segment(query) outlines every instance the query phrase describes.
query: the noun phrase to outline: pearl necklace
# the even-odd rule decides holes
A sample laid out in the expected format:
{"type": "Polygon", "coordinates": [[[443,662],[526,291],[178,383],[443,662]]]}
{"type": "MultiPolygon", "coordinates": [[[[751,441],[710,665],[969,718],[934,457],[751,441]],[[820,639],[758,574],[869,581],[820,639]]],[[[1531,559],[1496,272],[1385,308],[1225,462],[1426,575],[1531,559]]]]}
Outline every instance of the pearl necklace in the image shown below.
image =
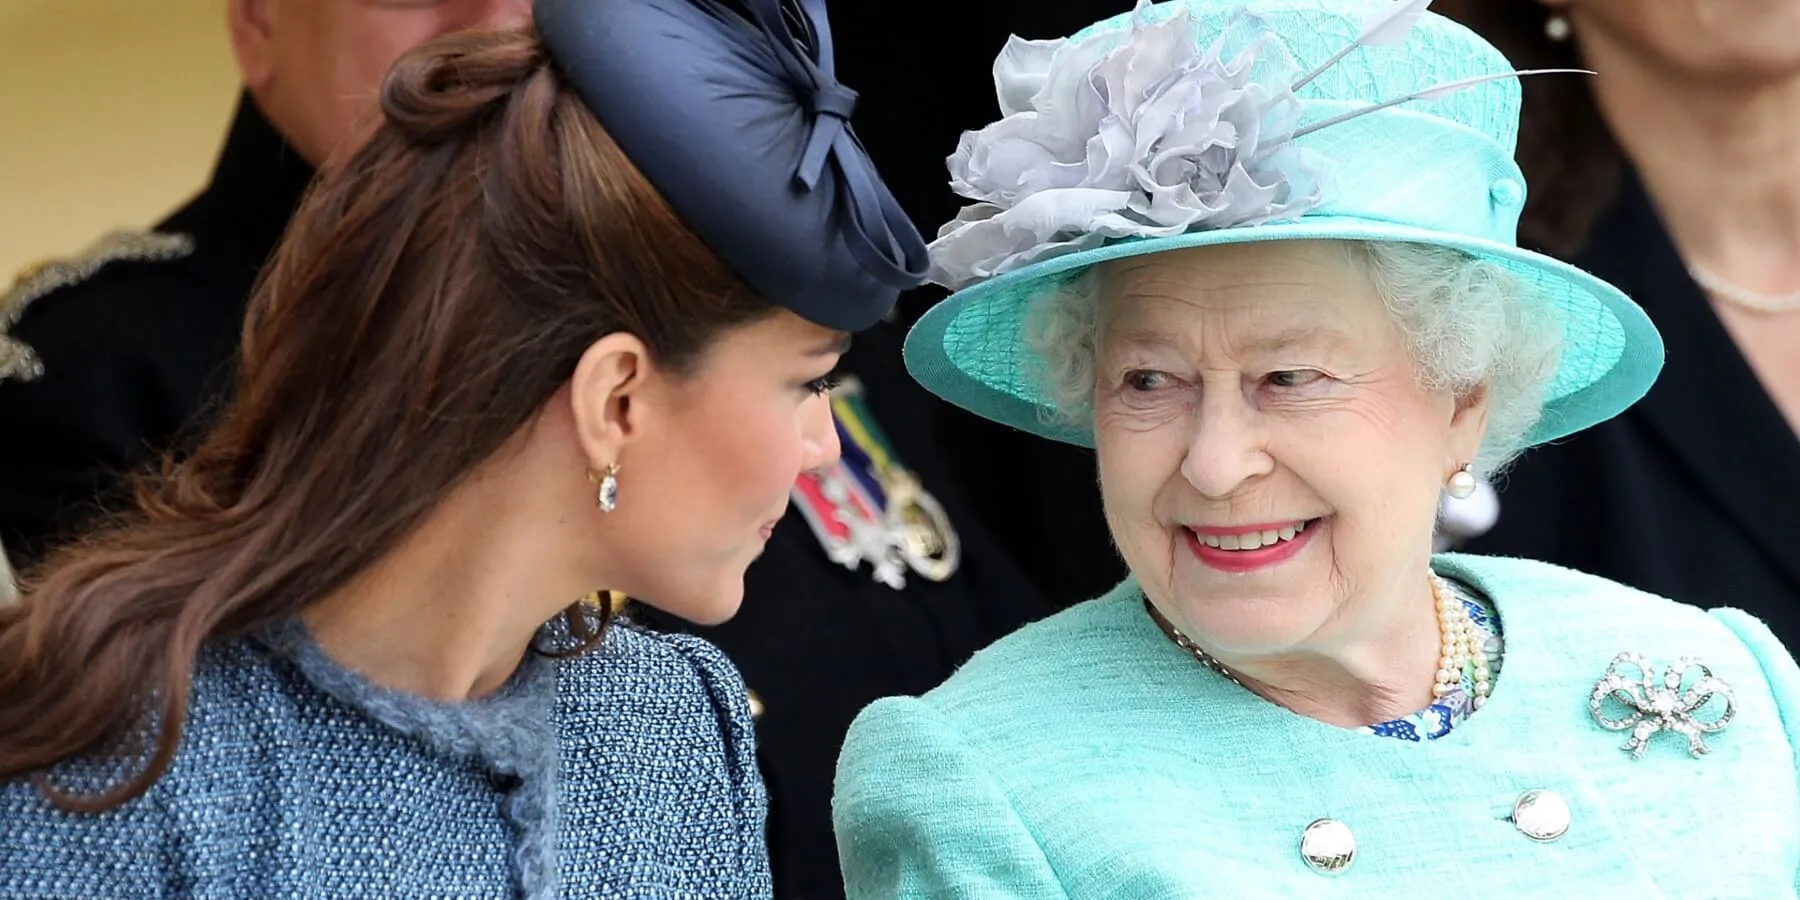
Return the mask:
{"type": "Polygon", "coordinates": [[[1462,687],[1468,670],[1472,666],[1471,702],[1474,709],[1479,709],[1484,704],[1491,689],[1491,674],[1485,650],[1475,645],[1477,640],[1474,622],[1465,604],[1442,584],[1442,578],[1431,572],[1429,578],[1432,594],[1436,603],[1441,635],[1441,653],[1433,687],[1434,698],[1440,698],[1462,687]]]}
{"type": "MultiPolygon", "coordinates": [[[[1440,632],[1440,656],[1433,686],[1433,697],[1440,698],[1463,687],[1465,680],[1472,681],[1471,700],[1473,708],[1482,708],[1491,690],[1491,672],[1485,651],[1477,645],[1475,624],[1464,603],[1443,585],[1441,578],[1430,572],[1429,581],[1436,608],[1440,632]],[[1472,668],[1472,678],[1467,672],[1472,668]]],[[[1170,640],[1200,662],[1241,688],[1248,689],[1232,671],[1174,627],[1145,597],[1146,611],[1170,640]]]]}
{"type": "Polygon", "coordinates": [[[1754,291],[1728,281],[1695,264],[1690,263],[1687,268],[1690,275],[1697,285],[1714,296],[1753,311],[1770,314],[1800,310],[1800,290],[1779,294],[1773,294],[1754,291]]]}

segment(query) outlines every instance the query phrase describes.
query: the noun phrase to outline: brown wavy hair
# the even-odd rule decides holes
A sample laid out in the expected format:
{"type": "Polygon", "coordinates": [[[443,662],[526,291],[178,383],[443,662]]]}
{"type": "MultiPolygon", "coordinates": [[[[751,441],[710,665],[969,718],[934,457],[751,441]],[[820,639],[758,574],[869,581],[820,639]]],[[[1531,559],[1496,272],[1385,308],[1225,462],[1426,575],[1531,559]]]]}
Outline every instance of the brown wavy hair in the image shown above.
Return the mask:
{"type": "MultiPolygon", "coordinates": [[[[1521,244],[1563,259],[1573,258],[1585,248],[1600,217],[1616,203],[1626,167],[1623,153],[1601,115],[1593,95],[1590,76],[1559,75],[1521,79],[1523,102],[1516,158],[1530,187],[1518,230],[1521,244]]],[[[1535,0],[1438,0],[1431,10],[1462,23],[1491,43],[1518,69],[1584,67],[1576,40],[1552,41],[1546,35],[1546,21],[1553,12],[1535,0]]]]}
{"type": "MultiPolygon", "coordinates": [[[[293,615],[372,566],[423,521],[457,485],[540,412],[594,341],[614,331],[638,335],[665,368],[689,372],[719,335],[773,312],[700,243],[625,156],[557,72],[532,30],[456,34],[418,49],[399,62],[380,92],[382,124],[369,144],[314,183],[250,303],[236,389],[216,427],[189,458],[168,461],[136,483],[136,508],[47,560],[30,578],[21,604],[0,610],[0,779],[30,775],[53,802],[75,811],[101,811],[140,796],[166,771],[180,743],[197,655],[205,645],[293,615]],[[144,765],[103,795],[72,796],[52,789],[45,777],[56,764],[85,754],[127,752],[144,765]]],[[[596,641],[607,617],[575,604],[564,614],[586,647],[596,641]]]]}

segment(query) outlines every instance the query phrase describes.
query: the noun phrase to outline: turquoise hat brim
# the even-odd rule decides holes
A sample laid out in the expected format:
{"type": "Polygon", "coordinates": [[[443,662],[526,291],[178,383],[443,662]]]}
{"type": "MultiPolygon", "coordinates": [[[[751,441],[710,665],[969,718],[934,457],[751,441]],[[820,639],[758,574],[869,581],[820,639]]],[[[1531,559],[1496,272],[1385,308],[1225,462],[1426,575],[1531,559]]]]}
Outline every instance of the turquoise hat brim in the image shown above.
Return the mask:
{"type": "Polygon", "coordinates": [[[941,398],[978,415],[1046,438],[1092,448],[1092,427],[1070,424],[1047,404],[1034,377],[1024,331],[1025,317],[1040,295],[1060,289],[1087,268],[1108,261],[1187,248],[1281,240],[1355,240],[1428,244],[1456,249],[1505,267],[1563,318],[1565,343],[1562,361],[1548,389],[1541,418],[1528,438],[1533,445],[1555,440],[1614,417],[1648,393],[1665,360],[1662,339],[1644,312],[1618,289],[1580,269],[1537,253],[1483,239],[1354,217],[1320,215],[1258,226],[1194,232],[1171,237],[1130,240],[1041,261],[960,290],[928,310],[908,334],[903,351],[908,370],[922,385],[941,398]]]}

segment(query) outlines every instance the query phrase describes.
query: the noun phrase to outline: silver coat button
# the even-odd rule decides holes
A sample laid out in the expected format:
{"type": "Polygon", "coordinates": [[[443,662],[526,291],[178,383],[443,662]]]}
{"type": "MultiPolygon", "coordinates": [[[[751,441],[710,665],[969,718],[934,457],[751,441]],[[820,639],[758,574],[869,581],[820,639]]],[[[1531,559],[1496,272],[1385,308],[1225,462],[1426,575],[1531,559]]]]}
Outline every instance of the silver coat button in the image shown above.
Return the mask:
{"type": "Polygon", "coordinates": [[[1513,811],[1512,820],[1516,828],[1531,840],[1544,843],[1555,841],[1564,835],[1570,826],[1572,818],[1570,808],[1561,796],[1550,790],[1531,790],[1522,795],[1517,801],[1513,811]]]}
{"type": "Polygon", "coordinates": [[[1325,875],[1337,875],[1348,869],[1354,860],[1356,852],[1355,838],[1350,828],[1341,822],[1330,819],[1320,819],[1310,824],[1304,831],[1300,845],[1300,853],[1307,866],[1316,872],[1325,875]]]}

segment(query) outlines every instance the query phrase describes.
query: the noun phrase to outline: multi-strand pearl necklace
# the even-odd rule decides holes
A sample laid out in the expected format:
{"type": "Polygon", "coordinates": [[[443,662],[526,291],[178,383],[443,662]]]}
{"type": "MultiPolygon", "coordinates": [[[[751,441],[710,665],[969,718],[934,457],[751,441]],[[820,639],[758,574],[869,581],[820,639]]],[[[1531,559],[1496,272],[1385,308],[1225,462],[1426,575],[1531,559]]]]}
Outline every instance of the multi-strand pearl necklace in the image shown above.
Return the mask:
{"type": "MultiPolygon", "coordinates": [[[[1491,690],[1491,673],[1485,649],[1477,645],[1478,633],[1465,604],[1443,585],[1441,578],[1430,572],[1429,581],[1440,627],[1440,656],[1433,686],[1433,698],[1441,698],[1463,686],[1465,680],[1471,681],[1471,707],[1478,709],[1484,704],[1491,690]]],[[[1235,674],[1205,650],[1194,643],[1178,630],[1152,606],[1146,597],[1145,607],[1155,622],[1174,643],[1199,661],[1241,688],[1245,687],[1235,674]]]]}
{"type": "Polygon", "coordinates": [[[1465,604],[1446,587],[1438,575],[1429,573],[1429,582],[1436,605],[1440,628],[1440,659],[1433,686],[1433,698],[1440,698],[1462,687],[1466,677],[1472,681],[1471,704],[1477,710],[1483,705],[1491,689],[1491,674],[1485,649],[1477,645],[1478,637],[1473,620],[1465,604]],[[1472,667],[1472,678],[1467,672],[1472,667]]]}

